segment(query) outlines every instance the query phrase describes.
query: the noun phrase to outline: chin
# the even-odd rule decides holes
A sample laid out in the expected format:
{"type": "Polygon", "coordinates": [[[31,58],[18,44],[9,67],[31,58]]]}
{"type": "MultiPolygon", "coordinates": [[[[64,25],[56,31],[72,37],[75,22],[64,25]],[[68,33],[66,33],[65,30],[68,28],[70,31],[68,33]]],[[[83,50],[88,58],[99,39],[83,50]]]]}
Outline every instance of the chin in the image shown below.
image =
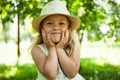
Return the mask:
{"type": "Polygon", "coordinates": [[[51,40],[55,43],[58,43],[60,40],[61,39],[57,40],[51,40]]]}
{"type": "Polygon", "coordinates": [[[53,41],[54,43],[58,43],[60,41],[56,40],[58,41],[53,41]]]}

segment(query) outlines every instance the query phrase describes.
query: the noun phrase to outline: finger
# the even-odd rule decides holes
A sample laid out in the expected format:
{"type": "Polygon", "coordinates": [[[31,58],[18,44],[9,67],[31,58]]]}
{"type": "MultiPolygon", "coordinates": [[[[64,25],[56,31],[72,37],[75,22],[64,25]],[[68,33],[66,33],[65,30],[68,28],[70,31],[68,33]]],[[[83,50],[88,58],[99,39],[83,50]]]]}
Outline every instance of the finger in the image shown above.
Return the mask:
{"type": "Polygon", "coordinates": [[[44,30],[42,28],[42,32],[43,40],[46,40],[46,34],[44,30]]]}
{"type": "Polygon", "coordinates": [[[69,30],[67,28],[66,32],[66,36],[68,39],[69,34],[69,30]]]}
{"type": "Polygon", "coordinates": [[[65,29],[65,36],[66,36],[68,32],[68,28],[66,31],[65,29]]]}
{"type": "Polygon", "coordinates": [[[64,32],[62,30],[62,40],[64,37],[64,32]]]}
{"type": "Polygon", "coordinates": [[[45,31],[46,35],[46,39],[47,41],[45,42],[50,43],[51,42],[50,38],[50,34],[45,31]]]}
{"type": "Polygon", "coordinates": [[[46,35],[46,39],[49,40],[50,38],[50,34],[45,31],[46,35]]]}
{"type": "Polygon", "coordinates": [[[67,37],[68,30],[65,30],[64,35],[64,37],[67,37]]]}
{"type": "Polygon", "coordinates": [[[65,39],[67,43],[69,36],[69,31],[68,28],[65,32],[65,39]]]}
{"type": "Polygon", "coordinates": [[[55,44],[51,41],[50,36],[50,34],[47,34],[47,41],[51,47],[52,46],[55,44]]]}
{"type": "Polygon", "coordinates": [[[49,39],[50,38],[48,33],[46,35],[48,41],[49,39]]]}

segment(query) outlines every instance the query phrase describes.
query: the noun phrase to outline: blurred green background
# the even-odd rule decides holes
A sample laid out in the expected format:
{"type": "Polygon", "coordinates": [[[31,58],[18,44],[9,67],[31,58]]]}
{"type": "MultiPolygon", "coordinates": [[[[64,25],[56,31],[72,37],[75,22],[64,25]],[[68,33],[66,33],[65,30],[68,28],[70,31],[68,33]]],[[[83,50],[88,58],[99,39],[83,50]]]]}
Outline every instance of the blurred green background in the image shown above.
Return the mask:
{"type": "MultiPolygon", "coordinates": [[[[72,15],[77,16],[81,19],[81,23],[77,31],[81,45],[80,66],[79,73],[87,80],[120,80],[120,0],[67,0],[60,0],[67,3],[65,4],[72,15]]],[[[35,17],[39,16],[42,6],[52,0],[3,0],[5,1],[0,0],[0,80],[35,80],[37,76],[36,68],[30,54],[29,48],[32,44],[34,41],[37,34],[32,28],[32,21],[35,17]]]]}

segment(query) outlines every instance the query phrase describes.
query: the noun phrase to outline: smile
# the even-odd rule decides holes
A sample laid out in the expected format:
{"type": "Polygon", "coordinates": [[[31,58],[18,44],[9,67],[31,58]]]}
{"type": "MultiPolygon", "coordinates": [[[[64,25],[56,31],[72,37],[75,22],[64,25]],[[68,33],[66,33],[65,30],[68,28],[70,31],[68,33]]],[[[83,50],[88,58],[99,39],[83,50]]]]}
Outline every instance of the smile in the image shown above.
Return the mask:
{"type": "Polygon", "coordinates": [[[53,32],[55,33],[51,33],[54,34],[62,34],[58,32],[53,32]]]}

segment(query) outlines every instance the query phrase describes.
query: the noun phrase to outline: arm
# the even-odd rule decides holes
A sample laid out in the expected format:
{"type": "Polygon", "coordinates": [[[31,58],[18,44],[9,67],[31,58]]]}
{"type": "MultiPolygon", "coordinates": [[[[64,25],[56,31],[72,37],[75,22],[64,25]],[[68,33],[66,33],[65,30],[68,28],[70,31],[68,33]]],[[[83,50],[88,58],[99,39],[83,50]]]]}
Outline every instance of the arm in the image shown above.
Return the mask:
{"type": "Polygon", "coordinates": [[[58,62],[56,53],[55,48],[56,47],[53,47],[49,48],[49,52],[48,50],[49,54],[47,58],[46,56],[38,46],[34,46],[31,51],[32,56],[35,63],[37,67],[40,72],[40,74],[41,72],[43,76],[44,75],[47,79],[51,80],[55,78],[57,74],[57,68],[58,62]]]}
{"type": "Polygon", "coordinates": [[[75,76],[77,73],[79,69],[79,66],[80,54],[79,55],[80,51],[78,47],[73,54],[75,54],[71,57],[67,56],[67,55],[64,49],[62,48],[56,48],[59,61],[59,63],[64,73],[67,77],[71,78],[75,77],[75,76]]]}
{"type": "Polygon", "coordinates": [[[57,55],[59,60],[59,63],[65,75],[70,78],[74,77],[77,73],[79,69],[79,64],[80,66],[79,62],[80,58],[80,48],[79,50],[80,46],[78,45],[74,46],[76,47],[73,53],[74,55],[70,57],[67,55],[64,49],[65,46],[68,40],[69,32],[67,29],[65,32],[65,35],[63,32],[61,40],[56,46],[57,55]]]}
{"type": "Polygon", "coordinates": [[[43,29],[42,31],[42,35],[44,43],[47,47],[48,49],[48,57],[46,57],[44,53],[42,51],[38,46],[35,46],[33,47],[31,52],[32,54],[33,59],[35,63],[38,68],[38,69],[47,79],[52,80],[56,77],[57,73],[58,64],[58,60],[56,52],[55,44],[50,40],[49,35],[50,34],[47,34],[43,29]]]}

